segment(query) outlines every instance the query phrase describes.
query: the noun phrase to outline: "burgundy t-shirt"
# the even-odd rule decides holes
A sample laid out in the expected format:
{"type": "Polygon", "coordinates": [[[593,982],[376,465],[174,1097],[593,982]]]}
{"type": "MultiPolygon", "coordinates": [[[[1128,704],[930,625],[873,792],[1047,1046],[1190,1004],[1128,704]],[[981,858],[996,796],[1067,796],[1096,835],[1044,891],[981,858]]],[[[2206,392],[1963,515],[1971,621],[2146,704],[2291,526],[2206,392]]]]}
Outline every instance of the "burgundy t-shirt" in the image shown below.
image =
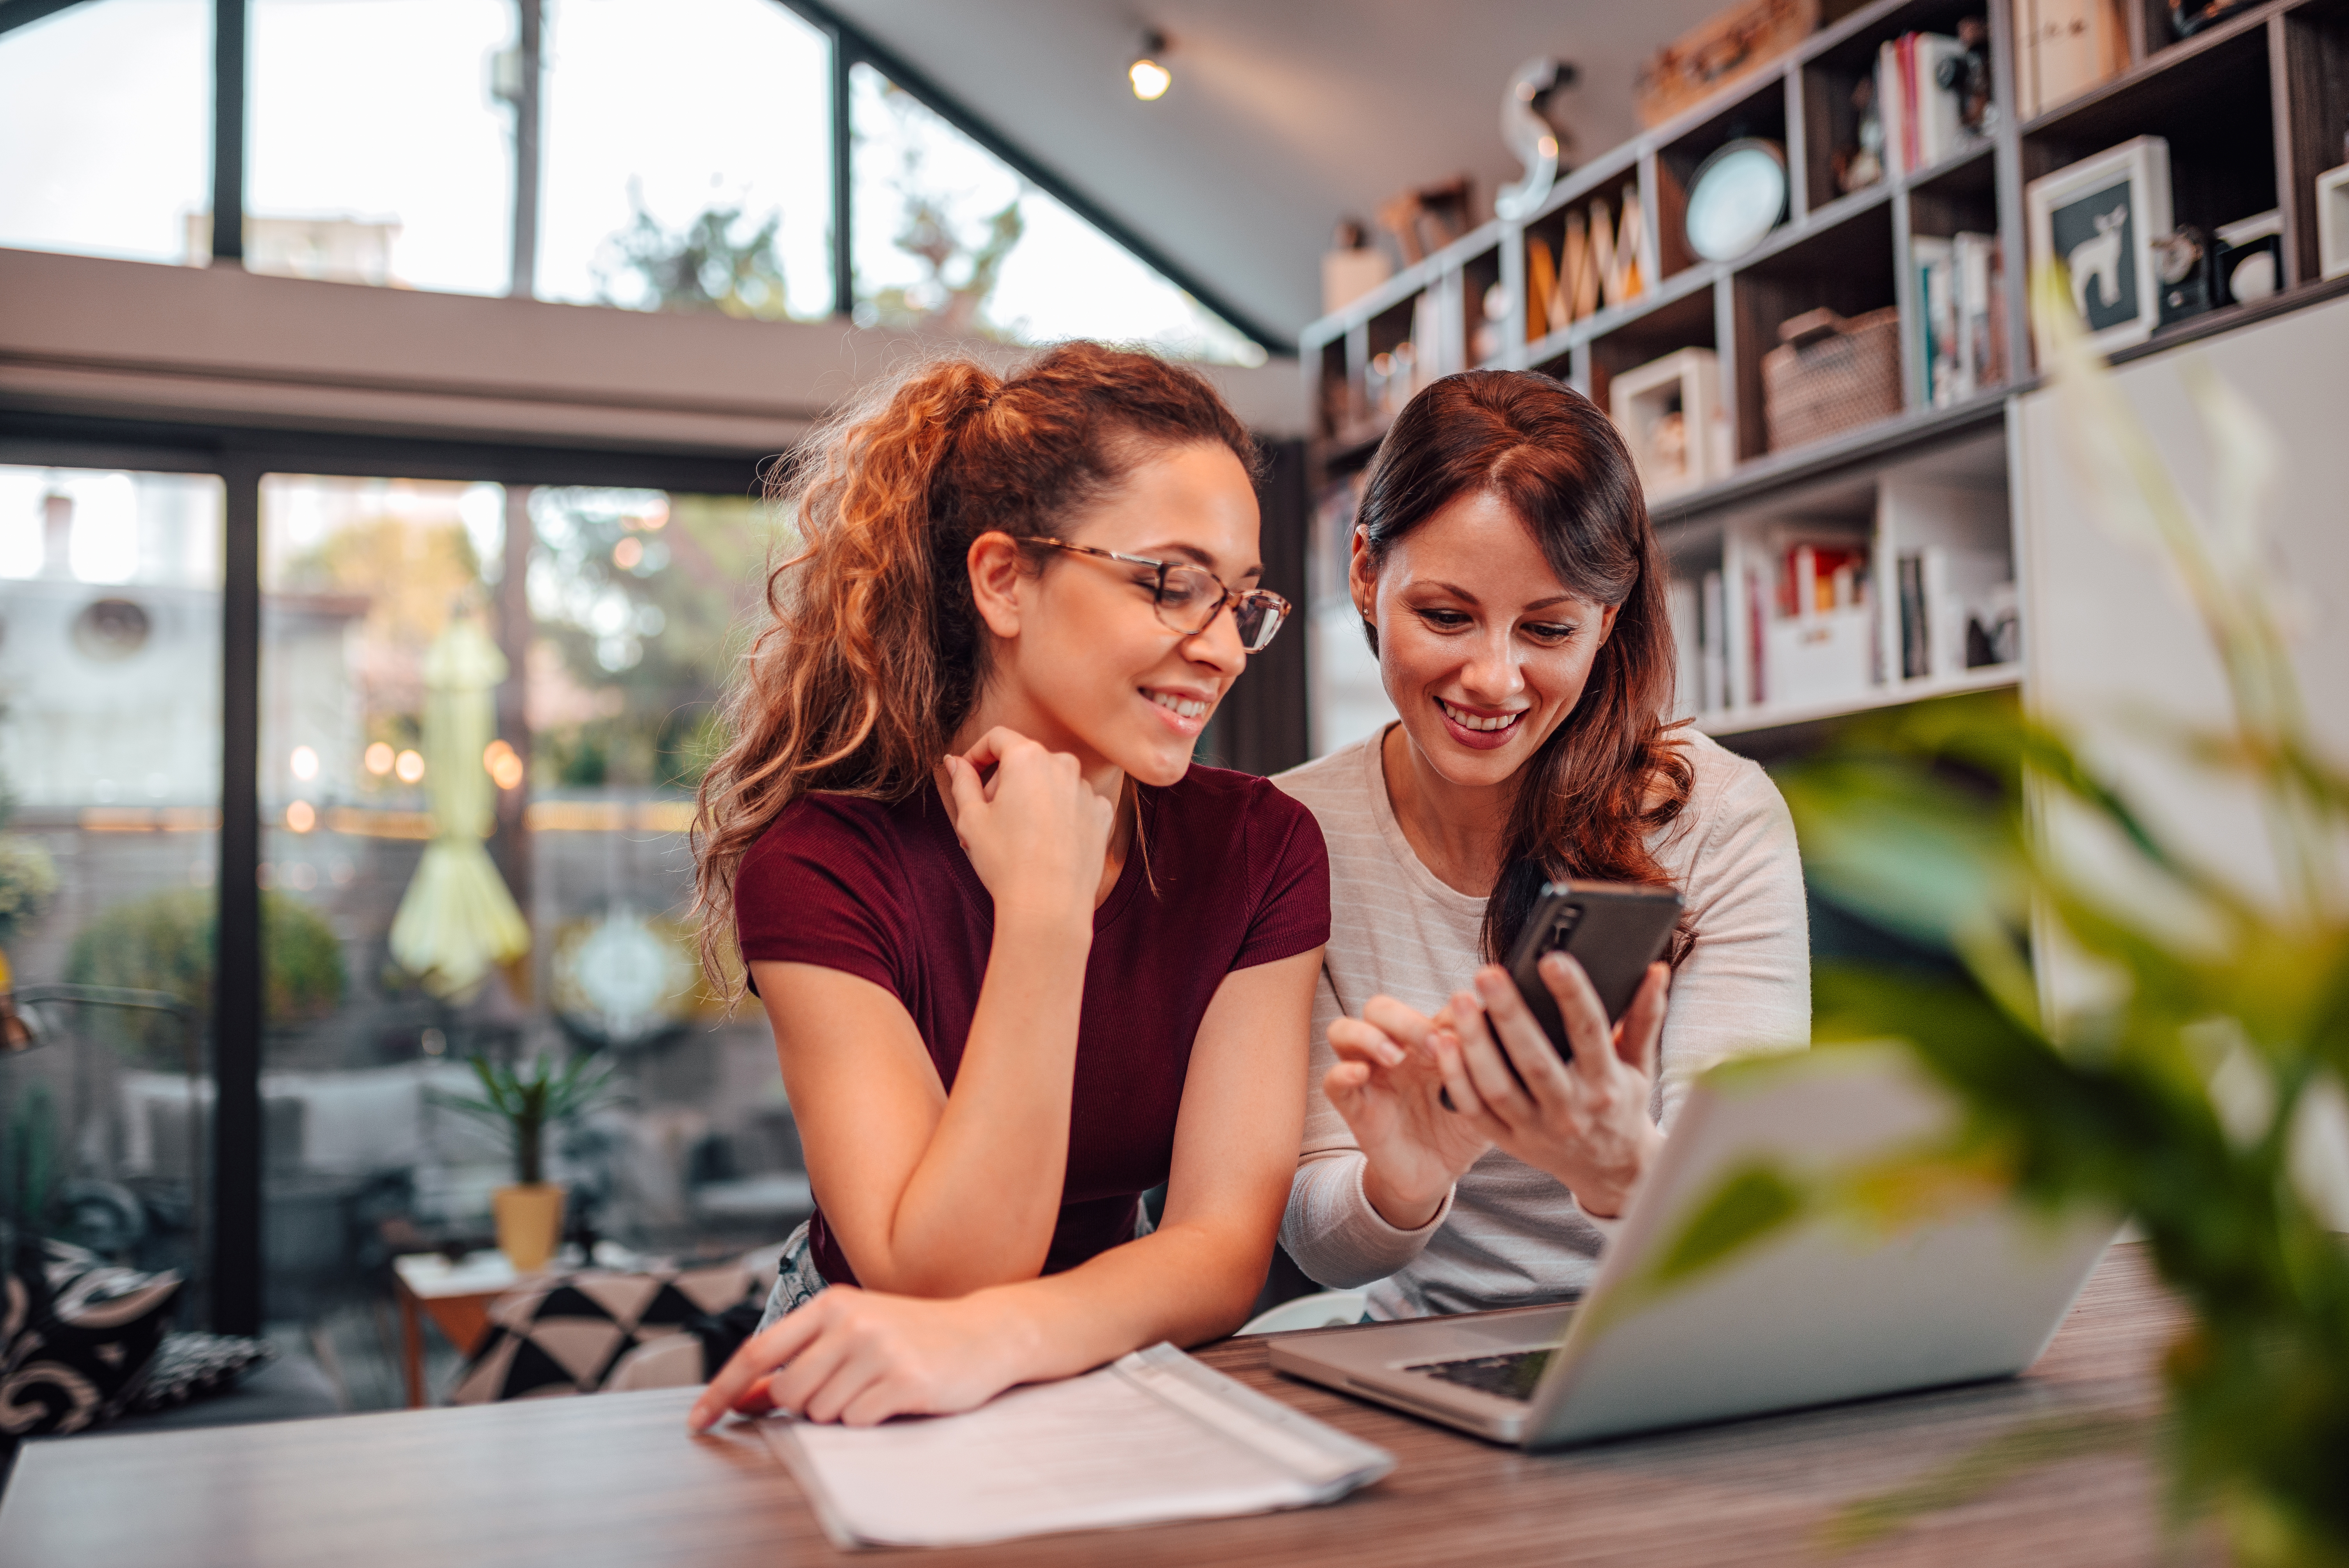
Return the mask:
{"type": "MultiPolygon", "coordinates": [[[[1139,1195],[1166,1181],[1191,1046],[1208,1004],[1226,974],[1323,946],[1330,934],[1329,869],[1322,836],[1309,811],[1263,779],[1195,765],[1171,788],[1139,787],[1141,831],[1109,896],[1097,910],[1084,982],[1061,1211],[1043,1269],[1059,1273],[1133,1236],[1139,1195]]],[[[978,1000],[992,943],[992,900],[957,841],[944,801],[928,787],[895,806],[837,794],[807,795],[789,805],[742,859],[735,891],[738,934],[744,960],[809,963],[860,976],[889,991],[905,1006],[949,1092],[978,1000]]],[[[819,1209],[810,1231],[813,1259],[830,1283],[853,1284],[855,1276],[819,1209]]]]}

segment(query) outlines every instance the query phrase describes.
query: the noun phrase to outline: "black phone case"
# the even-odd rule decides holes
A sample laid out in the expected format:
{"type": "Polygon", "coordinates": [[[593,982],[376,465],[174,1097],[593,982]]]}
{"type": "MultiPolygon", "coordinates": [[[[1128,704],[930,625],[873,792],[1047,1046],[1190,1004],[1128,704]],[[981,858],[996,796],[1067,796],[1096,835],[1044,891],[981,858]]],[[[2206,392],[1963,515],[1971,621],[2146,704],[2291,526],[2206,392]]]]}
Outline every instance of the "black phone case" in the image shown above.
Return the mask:
{"type": "Polygon", "coordinates": [[[1585,882],[1547,884],[1522,931],[1507,968],[1520,995],[1562,1057],[1571,1058],[1572,1048],[1557,1008],[1537,970],[1538,960],[1548,952],[1561,948],[1583,965],[1611,1022],[1619,1019],[1637,993],[1650,965],[1663,956],[1683,905],[1673,890],[1632,884],[1585,882]]]}

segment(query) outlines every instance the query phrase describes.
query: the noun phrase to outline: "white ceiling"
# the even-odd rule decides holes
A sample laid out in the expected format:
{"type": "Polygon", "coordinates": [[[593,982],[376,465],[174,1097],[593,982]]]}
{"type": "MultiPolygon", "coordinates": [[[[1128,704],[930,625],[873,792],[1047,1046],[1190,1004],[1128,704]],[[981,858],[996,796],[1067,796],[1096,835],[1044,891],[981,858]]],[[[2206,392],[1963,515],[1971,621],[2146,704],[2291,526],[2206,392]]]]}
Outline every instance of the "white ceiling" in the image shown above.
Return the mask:
{"type": "Polygon", "coordinates": [[[832,0],[836,9],[1234,304],[1288,339],[1319,313],[1318,258],[1340,216],[1371,218],[1380,201],[1407,185],[1471,171],[1486,213],[1493,189],[1519,173],[1498,137],[1500,94],[1517,65],[1548,53],[1580,64],[1582,81],[1558,101],[1586,155],[1600,153],[1637,131],[1630,86],[1637,65],[1659,46],[1720,8],[1723,0],[832,0]],[[1153,105],[1133,98],[1123,73],[1147,26],[1168,34],[1174,88],[1153,105]]]}

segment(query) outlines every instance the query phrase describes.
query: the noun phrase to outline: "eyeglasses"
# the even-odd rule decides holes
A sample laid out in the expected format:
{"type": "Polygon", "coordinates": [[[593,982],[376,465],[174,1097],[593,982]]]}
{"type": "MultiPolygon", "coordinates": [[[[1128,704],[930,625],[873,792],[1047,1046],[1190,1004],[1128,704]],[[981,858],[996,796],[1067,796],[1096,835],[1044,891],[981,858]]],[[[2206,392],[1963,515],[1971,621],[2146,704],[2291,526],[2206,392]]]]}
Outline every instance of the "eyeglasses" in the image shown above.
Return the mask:
{"type": "Polygon", "coordinates": [[[1233,608],[1235,628],[1245,652],[1252,654],[1266,648],[1292,609],[1287,599],[1266,589],[1233,591],[1211,571],[1187,563],[1157,561],[1039,536],[1019,542],[1026,544],[1055,549],[1154,570],[1154,607],[1162,624],[1186,636],[1204,634],[1226,606],[1233,608]]]}

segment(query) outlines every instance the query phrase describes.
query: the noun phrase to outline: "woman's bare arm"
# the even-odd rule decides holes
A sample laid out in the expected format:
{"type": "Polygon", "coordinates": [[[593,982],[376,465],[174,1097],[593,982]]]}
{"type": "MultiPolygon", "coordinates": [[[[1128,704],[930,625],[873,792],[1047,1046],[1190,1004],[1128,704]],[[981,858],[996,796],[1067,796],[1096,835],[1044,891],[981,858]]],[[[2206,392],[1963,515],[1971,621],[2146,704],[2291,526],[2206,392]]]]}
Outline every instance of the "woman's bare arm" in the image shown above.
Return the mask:
{"type": "Polygon", "coordinates": [[[703,1429],[729,1408],[755,1411],[779,1405],[815,1418],[870,1423],[898,1414],[968,1409],[1009,1385],[1075,1374],[1162,1338],[1189,1345],[1230,1331],[1242,1322],[1261,1284],[1289,1184],[1304,1109],[1307,1036],[1319,949],[1227,975],[1211,1003],[1194,1043],[1179,1117],[1164,1222],[1155,1233],[1062,1274],[978,1289],[957,1300],[916,1300],[872,1290],[833,1288],[742,1346],[697,1403],[689,1424],[703,1429]]]}

